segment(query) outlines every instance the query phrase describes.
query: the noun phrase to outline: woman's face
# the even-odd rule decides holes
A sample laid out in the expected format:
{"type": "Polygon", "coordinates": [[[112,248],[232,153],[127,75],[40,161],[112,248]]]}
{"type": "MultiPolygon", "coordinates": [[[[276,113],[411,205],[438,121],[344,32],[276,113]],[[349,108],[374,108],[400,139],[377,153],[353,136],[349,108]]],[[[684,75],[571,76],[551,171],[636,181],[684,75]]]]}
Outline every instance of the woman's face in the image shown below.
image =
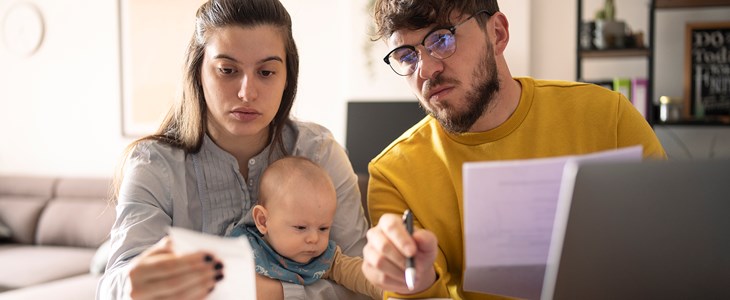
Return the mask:
{"type": "Polygon", "coordinates": [[[201,73],[203,89],[208,110],[207,125],[208,132],[217,143],[237,141],[243,137],[266,141],[268,134],[269,125],[278,111],[286,84],[286,56],[283,38],[279,29],[269,25],[261,25],[252,27],[228,26],[211,31],[205,50],[201,73]]]}

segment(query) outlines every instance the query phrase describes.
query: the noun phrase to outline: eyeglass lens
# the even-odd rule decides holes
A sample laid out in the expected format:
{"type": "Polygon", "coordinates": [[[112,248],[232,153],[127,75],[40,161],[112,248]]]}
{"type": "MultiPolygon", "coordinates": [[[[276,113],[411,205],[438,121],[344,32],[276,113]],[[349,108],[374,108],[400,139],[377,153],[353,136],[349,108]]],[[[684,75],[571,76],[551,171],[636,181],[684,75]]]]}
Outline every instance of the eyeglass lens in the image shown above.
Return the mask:
{"type": "MultiPolygon", "coordinates": [[[[439,59],[444,59],[449,57],[455,52],[456,46],[454,34],[448,29],[442,29],[433,32],[424,39],[424,45],[429,55],[439,59]]],[[[408,75],[413,73],[417,67],[420,58],[418,52],[412,47],[397,49],[390,54],[390,63],[396,73],[403,75],[408,75]]]]}

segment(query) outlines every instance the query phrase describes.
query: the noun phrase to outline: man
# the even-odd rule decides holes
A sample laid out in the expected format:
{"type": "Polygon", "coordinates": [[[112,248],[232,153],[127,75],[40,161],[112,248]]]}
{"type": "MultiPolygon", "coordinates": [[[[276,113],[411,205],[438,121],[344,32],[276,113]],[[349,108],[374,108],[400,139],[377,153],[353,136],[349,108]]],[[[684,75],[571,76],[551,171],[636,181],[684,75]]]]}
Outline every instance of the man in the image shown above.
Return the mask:
{"type": "Polygon", "coordinates": [[[401,298],[449,297],[455,299],[503,299],[499,296],[479,294],[463,291],[464,258],[462,168],[463,162],[536,158],[587,153],[642,144],[645,158],[667,158],[651,127],[624,96],[591,84],[540,80],[512,77],[504,57],[509,38],[507,17],[499,11],[497,0],[376,0],[374,13],[379,39],[383,39],[391,50],[384,59],[397,74],[402,75],[417,96],[421,105],[430,115],[406,132],[371,162],[368,198],[371,218],[375,226],[368,231],[362,270],[370,281],[387,291],[386,295],[401,298]],[[414,288],[408,289],[404,275],[406,257],[413,257],[416,270],[414,288]],[[415,229],[411,238],[402,224],[401,215],[407,208],[413,212],[415,229]]]}

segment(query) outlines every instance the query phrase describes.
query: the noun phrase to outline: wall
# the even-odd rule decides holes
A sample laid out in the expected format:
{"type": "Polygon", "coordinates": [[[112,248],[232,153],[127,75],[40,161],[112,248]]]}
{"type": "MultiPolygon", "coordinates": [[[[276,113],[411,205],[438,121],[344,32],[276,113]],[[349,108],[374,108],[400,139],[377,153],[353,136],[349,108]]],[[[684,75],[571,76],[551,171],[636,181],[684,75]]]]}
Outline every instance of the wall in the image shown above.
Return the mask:
{"type": "MultiPolygon", "coordinates": [[[[0,41],[0,130],[3,141],[0,147],[0,174],[52,174],[81,176],[90,175],[107,175],[111,173],[123,148],[129,141],[122,138],[120,132],[120,87],[117,15],[117,2],[113,0],[33,0],[41,10],[45,18],[45,36],[42,44],[34,56],[24,57],[8,52],[4,39],[0,41]]],[[[0,1],[0,16],[4,16],[9,6],[19,1],[0,1]]]]}
{"type": "MultiPolygon", "coordinates": [[[[36,174],[86,176],[107,176],[111,174],[123,149],[132,139],[121,137],[120,102],[120,57],[118,0],[33,0],[45,17],[46,27],[45,38],[38,52],[27,58],[10,53],[0,39],[0,133],[4,140],[0,148],[0,174],[36,174]]],[[[301,88],[294,111],[297,118],[316,121],[330,128],[338,140],[344,144],[346,101],[351,100],[366,100],[379,101],[415,99],[404,83],[381,62],[381,57],[387,50],[382,42],[369,43],[370,50],[366,51],[368,18],[364,10],[365,0],[340,1],[336,0],[282,0],[292,14],[301,57],[301,88]]],[[[574,80],[575,1],[503,0],[500,5],[510,21],[511,39],[506,55],[514,75],[527,75],[540,78],[574,80]]],[[[671,24],[679,17],[670,13],[667,17],[660,17],[657,29],[669,35],[677,30],[671,24]]],[[[630,17],[631,0],[617,0],[618,18],[630,17]]],[[[8,8],[21,0],[2,0],[0,4],[0,16],[4,16],[8,8]]],[[[608,63],[608,72],[620,72],[626,68],[608,63]]],[[[662,70],[663,74],[681,74],[681,70],[662,70]]],[[[662,47],[662,52],[670,53],[674,46],[662,47]]],[[[181,30],[189,30],[189,24],[181,24],[181,30]]]]}
{"type": "MultiPolygon", "coordinates": [[[[121,136],[119,11],[118,0],[35,0],[45,19],[45,38],[37,52],[29,57],[14,55],[0,41],[0,126],[5,141],[0,148],[0,174],[37,174],[83,176],[107,176],[112,173],[123,149],[132,139],[121,136]]],[[[366,35],[368,23],[364,0],[348,1],[326,0],[283,0],[293,18],[295,35],[301,55],[300,90],[293,113],[298,119],[316,121],[330,128],[337,139],[344,145],[346,105],[347,100],[415,100],[410,91],[379,59],[386,50],[382,42],[370,43],[366,35]],[[365,52],[366,42],[373,48],[365,52]],[[372,61],[362,60],[368,56],[372,61]]],[[[513,73],[529,75],[528,38],[526,22],[530,19],[526,4],[530,0],[517,0],[503,6],[503,10],[518,16],[523,22],[512,21],[513,40],[507,58],[515,62],[513,73]]],[[[0,1],[0,16],[21,0],[0,1]]],[[[181,21],[180,30],[189,30],[191,24],[181,21]]]]}

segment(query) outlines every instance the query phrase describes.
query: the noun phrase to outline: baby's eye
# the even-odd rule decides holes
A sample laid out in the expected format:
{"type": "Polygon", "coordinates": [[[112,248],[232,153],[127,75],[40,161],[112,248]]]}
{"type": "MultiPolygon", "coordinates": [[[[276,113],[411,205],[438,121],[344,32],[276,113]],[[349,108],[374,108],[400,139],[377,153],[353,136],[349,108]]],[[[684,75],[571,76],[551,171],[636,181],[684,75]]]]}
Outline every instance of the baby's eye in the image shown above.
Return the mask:
{"type": "Polygon", "coordinates": [[[322,232],[326,232],[329,231],[330,228],[328,227],[322,227],[318,229],[322,232]]]}
{"type": "Polygon", "coordinates": [[[301,230],[299,231],[306,230],[307,227],[305,226],[292,226],[297,230],[301,230]]]}

